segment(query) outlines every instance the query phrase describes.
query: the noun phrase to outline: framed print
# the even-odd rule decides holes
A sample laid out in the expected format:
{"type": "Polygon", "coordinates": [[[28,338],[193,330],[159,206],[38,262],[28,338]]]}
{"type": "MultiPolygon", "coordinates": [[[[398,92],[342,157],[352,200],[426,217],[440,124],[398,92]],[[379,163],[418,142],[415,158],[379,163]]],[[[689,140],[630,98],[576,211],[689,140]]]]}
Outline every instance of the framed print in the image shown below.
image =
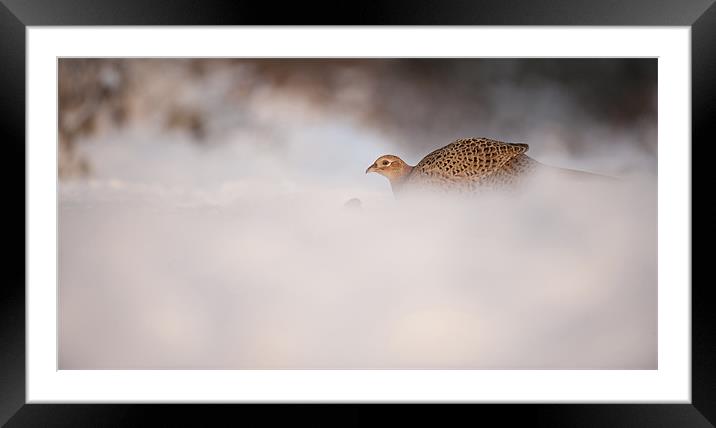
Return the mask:
{"type": "Polygon", "coordinates": [[[346,411],[355,424],[378,403],[471,404],[410,410],[418,420],[449,413],[456,421],[474,410],[546,426],[708,426],[714,419],[713,333],[706,284],[691,280],[692,141],[706,140],[705,128],[712,114],[716,7],[707,1],[655,6],[535,3],[408,8],[368,7],[361,15],[330,22],[310,15],[304,26],[269,26],[275,22],[297,24],[289,8],[265,23],[269,10],[185,4],[175,15],[152,1],[141,6],[50,4],[4,1],[0,14],[3,24],[3,125],[19,169],[7,168],[8,181],[25,176],[25,189],[10,192],[24,208],[24,263],[9,263],[8,270],[16,274],[4,290],[2,418],[10,425],[140,424],[149,415],[183,424],[242,411],[265,419],[273,408],[257,404],[288,404],[286,417],[324,411],[306,404],[331,404],[320,419],[333,420],[346,411]]]}

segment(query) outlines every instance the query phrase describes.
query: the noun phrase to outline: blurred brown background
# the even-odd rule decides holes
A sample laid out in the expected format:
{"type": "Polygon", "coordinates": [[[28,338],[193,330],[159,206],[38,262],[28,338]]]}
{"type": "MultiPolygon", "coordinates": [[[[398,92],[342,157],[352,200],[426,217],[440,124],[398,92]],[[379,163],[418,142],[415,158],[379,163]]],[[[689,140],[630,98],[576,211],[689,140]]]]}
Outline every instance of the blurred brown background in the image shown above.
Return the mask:
{"type": "Polygon", "coordinates": [[[588,154],[594,149],[627,144],[651,158],[655,168],[657,100],[657,64],[655,59],[59,59],[59,133],[60,151],[59,172],[61,178],[91,176],[96,166],[76,149],[84,140],[131,128],[151,127],[154,133],[183,133],[198,145],[218,144],[235,129],[257,129],[269,136],[265,144],[280,144],[281,137],[274,130],[339,116],[392,140],[397,149],[418,156],[459,137],[486,136],[511,141],[529,142],[532,151],[555,150],[571,155],[588,154]]]}

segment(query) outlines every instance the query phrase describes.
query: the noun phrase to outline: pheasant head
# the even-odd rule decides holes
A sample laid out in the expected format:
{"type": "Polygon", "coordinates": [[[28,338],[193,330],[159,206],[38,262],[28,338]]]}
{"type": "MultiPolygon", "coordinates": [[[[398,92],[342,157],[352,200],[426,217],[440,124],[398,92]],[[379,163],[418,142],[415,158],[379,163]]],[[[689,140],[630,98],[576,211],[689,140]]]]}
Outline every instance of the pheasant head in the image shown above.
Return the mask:
{"type": "Polygon", "coordinates": [[[410,174],[413,168],[398,157],[393,155],[382,155],[373,164],[366,169],[366,173],[374,172],[384,176],[389,180],[394,191],[397,190],[404,181],[410,174]]]}
{"type": "Polygon", "coordinates": [[[388,179],[392,183],[401,181],[409,175],[413,167],[404,162],[403,160],[396,156],[390,155],[384,155],[375,160],[375,162],[365,170],[365,173],[374,172],[379,174],[388,179]]]}

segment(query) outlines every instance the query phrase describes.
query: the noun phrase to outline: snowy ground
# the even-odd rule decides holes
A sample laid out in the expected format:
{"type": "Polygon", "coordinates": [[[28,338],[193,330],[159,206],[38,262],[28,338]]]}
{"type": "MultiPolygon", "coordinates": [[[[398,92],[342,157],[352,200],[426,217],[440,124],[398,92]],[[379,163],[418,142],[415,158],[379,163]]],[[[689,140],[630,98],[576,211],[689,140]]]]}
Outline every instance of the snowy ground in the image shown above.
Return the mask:
{"type": "MultiPolygon", "coordinates": [[[[636,164],[631,174],[608,186],[576,187],[546,180],[538,181],[525,195],[457,203],[395,204],[384,178],[362,173],[377,156],[397,150],[388,140],[350,123],[333,120],[331,125],[226,134],[220,144],[195,145],[180,135],[167,135],[144,128],[117,131],[77,146],[93,165],[92,179],[62,181],[60,188],[60,369],[121,368],[505,368],[572,368],[655,369],[657,362],[657,295],[656,176],[637,151],[576,159],[534,148],[543,162],[610,173],[636,164]],[[343,202],[356,196],[364,202],[361,210],[346,209],[343,202]]],[[[415,163],[421,157],[410,153],[405,160],[415,163]]]]}

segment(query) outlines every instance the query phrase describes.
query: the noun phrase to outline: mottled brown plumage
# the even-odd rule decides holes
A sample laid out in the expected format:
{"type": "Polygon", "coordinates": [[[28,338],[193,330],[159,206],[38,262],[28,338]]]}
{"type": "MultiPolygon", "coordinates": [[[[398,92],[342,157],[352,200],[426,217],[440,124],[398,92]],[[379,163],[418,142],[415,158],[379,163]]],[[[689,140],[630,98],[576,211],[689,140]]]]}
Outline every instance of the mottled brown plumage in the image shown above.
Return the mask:
{"type": "Polygon", "coordinates": [[[486,138],[467,138],[458,140],[428,154],[414,167],[407,164],[398,157],[391,155],[381,156],[365,171],[378,173],[387,177],[395,194],[414,189],[434,189],[456,191],[474,191],[484,188],[512,187],[537,168],[540,164],[524,154],[528,149],[528,144],[508,143],[486,138]]]}

